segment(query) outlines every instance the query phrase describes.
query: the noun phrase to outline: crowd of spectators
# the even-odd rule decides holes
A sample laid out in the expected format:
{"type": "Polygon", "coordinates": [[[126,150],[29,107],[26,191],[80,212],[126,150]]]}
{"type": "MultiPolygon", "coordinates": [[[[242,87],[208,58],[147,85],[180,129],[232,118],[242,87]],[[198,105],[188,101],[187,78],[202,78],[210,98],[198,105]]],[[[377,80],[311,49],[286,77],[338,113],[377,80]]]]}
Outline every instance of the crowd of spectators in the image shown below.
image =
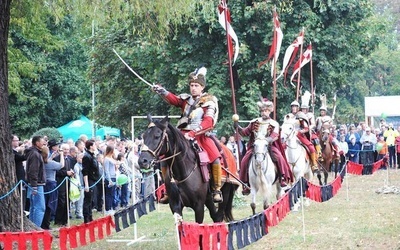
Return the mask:
{"type": "Polygon", "coordinates": [[[139,137],[133,141],[108,136],[102,140],[98,138],[89,140],[86,135],[81,135],[79,139],[75,141],[69,139],[65,141],[52,139],[49,140],[47,136],[35,136],[28,140],[20,141],[18,135],[12,135],[12,147],[15,158],[17,179],[29,184],[23,190],[25,212],[31,221],[41,228],[49,230],[52,221],[57,226],[66,226],[68,219],[83,219],[85,223],[92,221],[92,211],[103,212],[107,215],[112,215],[116,210],[127,206],[153,193],[155,189],[154,171],[143,173],[138,165],[139,149],[143,141],[139,137]],[[67,191],[75,186],[79,191],[78,197],[67,199],[67,191]],[[124,180],[123,184],[120,180],[124,180]]]}

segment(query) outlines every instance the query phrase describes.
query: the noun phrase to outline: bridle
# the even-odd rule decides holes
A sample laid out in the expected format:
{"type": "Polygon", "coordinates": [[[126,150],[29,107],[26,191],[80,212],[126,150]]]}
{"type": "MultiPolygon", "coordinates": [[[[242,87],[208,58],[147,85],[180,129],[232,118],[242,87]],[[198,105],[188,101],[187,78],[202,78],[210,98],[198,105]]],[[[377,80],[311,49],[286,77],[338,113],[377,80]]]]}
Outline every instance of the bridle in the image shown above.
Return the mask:
{"type": "Polygon", "coordinates": [[[288,141],[293,138],[294,134],[295,136],[296,130],[294,129],[294,125],[290,123],[285,123],[291,125],[292,129],[290,133],[288,134],[284,133],[285,137],[286,136],[285,140],[285,144],[288,148],[293,149],[297,149],[298,144],[297,142],[296,147],[291,147],[287,144],[287,140],[288,141]]]}
{"type": "MultiPolygon", "coordinates": [[[[171,176],[171,182],[174,182],[178,184],[184,182],[193,174],[198,165],[196,161],[195,166],[191,171],[187,177],[182,180],[176,180],[175,176],[173,172],[172,167],[174,164],[177,155],[181,154],[181,151],[177,152],[177,148],[176,143],[174,146],[173,153],[171,156],[160,158],[160,154],[162,149],[165,144],[166,146],[166,151],[164,152],[169,152],[171,148],[171,144],[167,133],[166,128],[162,130],[162,135],[160,140],[156,148],[157,149],[151,150],[147,145],[143,144],[141,151],[144,152],[148,152],[156,159],[151,162],[151,165],[162,162],[172,159],[172,161],[169,165],[169,172],[171,176]]],[[[147,128],[153,127],[156,125],[154,123],[150,123],[147,128]]]]}

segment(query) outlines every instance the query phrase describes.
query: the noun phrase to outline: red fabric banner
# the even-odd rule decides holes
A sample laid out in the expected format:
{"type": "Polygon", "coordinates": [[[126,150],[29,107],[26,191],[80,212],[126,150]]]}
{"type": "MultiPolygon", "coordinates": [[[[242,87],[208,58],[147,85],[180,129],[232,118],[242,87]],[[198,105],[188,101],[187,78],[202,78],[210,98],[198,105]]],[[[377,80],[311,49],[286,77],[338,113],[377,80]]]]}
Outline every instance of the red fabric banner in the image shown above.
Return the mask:
{"type": "Polygon", "coordinates": [[[364,165],[360,164],[350,161],[348,161],[347,166],[347,171],[348,173],[358,175],[362,175],[363,166],[364,165]]]}
{"type": "Polygon", "coordinates": [[[83,224],[70,227],[66,227],[60,228],[59,234],[60,242],[60,249],[65,250],[69,248],[73,249],[78,247],[87,245],[87,233],[89,233],[89,240],[91,243],[99,239],[104,239],[104,233],[103,231],[105,226],[106,234],[107,236],[111,234],[111,227],[115,227],[114,223],[111,216],[106,216],[108,217],[101,218],[88,223],[83,223],[83,224]],[[79,246],[77,238],[79,234],[79,246]],[[69,246],[66,245],[69,241],[69,246]],[[97,237],[95,236],[97,231],[97,237]]]}
{"type": "Polygon", "coordinates": [[[166,192],[166,188],[164,183],[156,189],[155,192],[157,200],[158,201],[162,198],[163,194],[167,193],[166,192]]]}
{"type": "Polygon", "coordinates": [[[227,226],[223,223],[206,224],[190,223],[183,222],[179,227],[180,242],[182,250],[203,249],[228,249],[227,241],[228,231],[227,226]]]}
{"type": "Polygon", "coordinates": [[[10,250],[14,249],[12,244],[16,243],[18,244],[17,249],[27,249],[26,245],[30,240],[32,250],[45,249],[51,249],[52,236],[49,232],[45,231],[33,231],[29,232],[8,232],[0,233],[0,240],[3,244],[3,250],[10,250]]]}
{"type": "Polygon", "coordinates": [[[321,186],[318,185],[318,186],[308,181],[307,182],[308,186],[309,186],[307,191],[304,193],[306,193],[306,197],[314,201],[318,202],[322,202],[321,190],[321,186]]]}

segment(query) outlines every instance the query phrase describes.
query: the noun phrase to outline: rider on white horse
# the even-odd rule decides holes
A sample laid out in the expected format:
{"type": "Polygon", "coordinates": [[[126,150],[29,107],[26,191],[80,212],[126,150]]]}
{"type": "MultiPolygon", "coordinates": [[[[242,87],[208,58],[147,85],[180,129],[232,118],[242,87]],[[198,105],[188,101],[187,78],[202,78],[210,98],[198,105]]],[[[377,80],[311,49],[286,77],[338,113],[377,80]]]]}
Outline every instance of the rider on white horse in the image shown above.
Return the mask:
{"type": "Polygon", "coordinates": [[[313,144],[316,150],[318,157],[320,158],[322,157],[321,148],[319,141],[318,135],[316,133],[316,122],[315,117],[313,113],[309,111],[309,103],[311,95],[311,93],[307,91],[305,91],[301,98],[302,101],[301,106],[301,112],[303,112],[306,116],[308,120],[309,129],[310,131],[311,141],[313,144]]]}
{"type": "MultiPolygon", "coordinates": [[[[240,135],[250,137],[247,147],[246,153],[241,162],[240,180],[247,184],[249,183],[248,175],[249,161],[253,152],[253,144],[257,136],[261,136],[265,137],[269,144],[270,155],[272,159],[277,166],[282,176],[281,186],[286,186],[286,183],[293,182],[293,175],[290,167],[286,160],[284,151],[279,139],[279,123],[272,119],[270,116],[274,109],[274,103],[265,98],[257,103],[260,111],[261,117],[255,119],[250,122],[246,128],[240,127],[236,121],[234,126],[237,127],[240,135]]],[[[251,191],[243,186],[243,194],[248,195],[251,191]]]]}

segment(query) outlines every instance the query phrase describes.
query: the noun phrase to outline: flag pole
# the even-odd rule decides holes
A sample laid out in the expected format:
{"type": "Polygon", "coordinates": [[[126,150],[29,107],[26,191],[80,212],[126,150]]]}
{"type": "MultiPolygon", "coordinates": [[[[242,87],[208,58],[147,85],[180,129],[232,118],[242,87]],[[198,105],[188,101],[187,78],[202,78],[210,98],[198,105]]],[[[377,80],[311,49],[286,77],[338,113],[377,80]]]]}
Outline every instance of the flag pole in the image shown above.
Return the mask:
{"type": "MultiPolygon", "coordinates": [[[[273,56],[273,95],[274,111],[273,115],[273,119],[276,120],[276,112],[277,108],[276,97],[277,93],[276,86],[276,60],[277,46],[275,46],[275,50],[273,56]]],[[[274,30],[273,35],[273,41],[276,41],[277,39],[277,35],[275,23],[276,15],[277,15],[276,10],[276,6],[274,6],[273,17],[274,30]]]]}
{"type": "MultiPolygon", "coordinates": [[[[311,94],[312,92],[311,99],[312,113],[314,113],[315,99],[314,94],[314,90],[313,73],[313,68],[312,57],[311,55],[310,62],[310,88],[311,94]]],[[[310,44],[311,46],[311,41],[310,44]]]]}
{"type": "MultiPolygon", "coordinates": [[[[299,101],[300,84],[301,72],[302,55],[303,53],[303,43],[305,42],[301,43],[300,48],[300,65],[298,73],[297,85],[296,96],[296,101],[299,101]]],[[[305,35],[304,32],[304,26],[303,28],[303,42],[304,40],[305,35]]]]}
{"type": "Polygon", "coordinates": [[[230,81],[232,98],[232,102],[233,110],[234,114],[237,114],[236,103],[235,93],[234,88],[233,74],[232,65],[232,54],[230,48],[229,50],[230,38],[229,34],[228,17],[228,9],[227,5],[226,0],[222,0],[223,4],[225,21],[226,32],[226,36],[228,55],[228,61],[229,69],[230,81]]]}

